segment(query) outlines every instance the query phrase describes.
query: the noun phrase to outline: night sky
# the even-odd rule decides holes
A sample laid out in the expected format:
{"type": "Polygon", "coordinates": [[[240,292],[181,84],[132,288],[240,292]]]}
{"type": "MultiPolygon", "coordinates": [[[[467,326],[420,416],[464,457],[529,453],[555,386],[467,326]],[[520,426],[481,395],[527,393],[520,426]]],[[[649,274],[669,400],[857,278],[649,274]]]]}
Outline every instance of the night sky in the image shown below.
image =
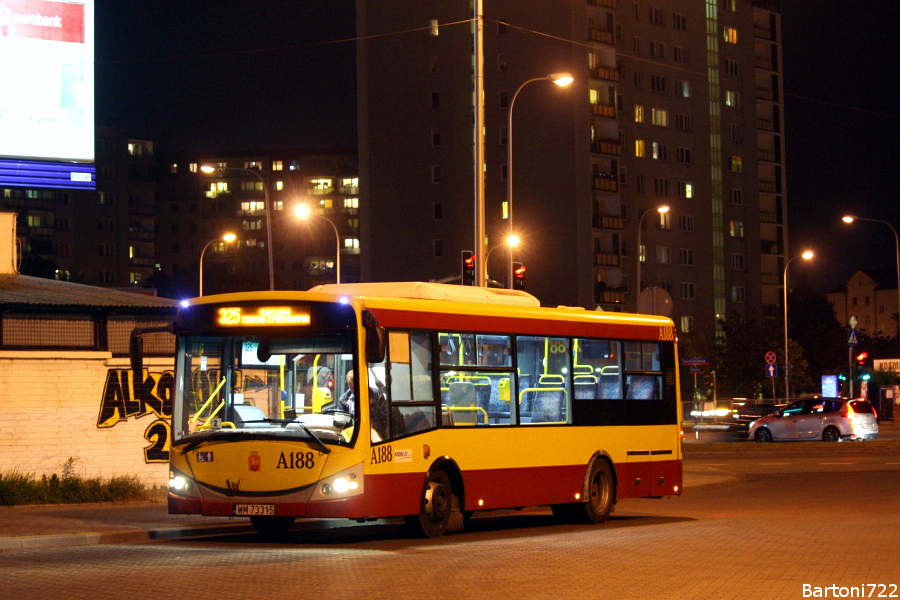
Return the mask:
{"type": "MultiPolygon", "coordinates": [[[[178,4],[99,0],[96,9],[96,56],[97,124],[125,127],[154,141],[157,152],[183,150],[217,152],[296,147],[318,149],[354,147],[356,142],[355,81],[355,43],[346,41],[355,35],[354,0],[268,0],[264,2],[195,0],[178,4]]],[[[889,221],[900,230],[895,160],[900,142],[900,71],[893,31],[900,22],[900,2],[868,3],[858,11],[853,3],[825,0],[806,2],[782,1],[785,80],[789,234],[792,256],[809,247],[818,253],[814,264],[791,263],[791,281],[806,278],[823,291],[842,283],[860,268],[894,268],[894,238],[889,227],[875,223],[842,224],[839,218],[846,212],[889,221]]]]}

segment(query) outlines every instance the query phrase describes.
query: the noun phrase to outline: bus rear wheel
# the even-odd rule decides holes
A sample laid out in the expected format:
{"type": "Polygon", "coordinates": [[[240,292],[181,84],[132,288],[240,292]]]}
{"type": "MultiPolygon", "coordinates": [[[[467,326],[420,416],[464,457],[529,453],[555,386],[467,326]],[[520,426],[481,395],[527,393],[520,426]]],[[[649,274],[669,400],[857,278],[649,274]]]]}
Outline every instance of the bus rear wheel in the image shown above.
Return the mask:
{"type": "Polygon", "coordinates": [[[421,537],[434,538],[442,536],[447,529],[451,517],[453,492],[449,476],[442,470],[436,470],[428,476],[423,487],[419,514],[406,517],[406,522],[417,536],[421,537]]]}
{"type": "Polygon", "coordinates": [[[251,523],[258,533],[264,536],[278,536],[286,534],[290,530],[294,523],[295,517],[250,516],[251,523]]]}
{"type": "Polygon", "coordinates": [[[600,459],[593,464],[588,482],[586,501],[572,504],[555,505],[551,507],[554,515],[564,521],[591,524],[597,524],[605,522],[611,513],[615,499],[615,481],[608,463],[604,460],[600,459]]]}

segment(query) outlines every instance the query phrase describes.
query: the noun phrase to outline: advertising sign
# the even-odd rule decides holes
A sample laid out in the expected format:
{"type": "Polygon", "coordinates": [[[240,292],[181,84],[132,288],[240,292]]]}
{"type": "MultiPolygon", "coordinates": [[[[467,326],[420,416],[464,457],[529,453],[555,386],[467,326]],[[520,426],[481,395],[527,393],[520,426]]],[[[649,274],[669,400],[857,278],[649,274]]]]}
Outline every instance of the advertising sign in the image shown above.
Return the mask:
{"type": "MultiPolygon", "coordinates": [[[[63,2],[44,0],[0,0],[0,157],[28,160],[94,162],[94,0],[63,2]]],[[[5,182],[4,174],[0,172],[0,185],[5,182]]]]}

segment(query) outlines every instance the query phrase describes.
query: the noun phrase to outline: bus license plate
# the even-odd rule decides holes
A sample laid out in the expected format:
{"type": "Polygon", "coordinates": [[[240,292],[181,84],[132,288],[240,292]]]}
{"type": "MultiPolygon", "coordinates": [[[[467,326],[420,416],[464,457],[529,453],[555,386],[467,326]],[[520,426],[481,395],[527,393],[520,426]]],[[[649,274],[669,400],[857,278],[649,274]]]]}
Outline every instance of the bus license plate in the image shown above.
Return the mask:
{"type": "Polygon", "coordinates": [[[234,504],[232,514],[235,516],[275,516],[275,504],[234,504]]]}

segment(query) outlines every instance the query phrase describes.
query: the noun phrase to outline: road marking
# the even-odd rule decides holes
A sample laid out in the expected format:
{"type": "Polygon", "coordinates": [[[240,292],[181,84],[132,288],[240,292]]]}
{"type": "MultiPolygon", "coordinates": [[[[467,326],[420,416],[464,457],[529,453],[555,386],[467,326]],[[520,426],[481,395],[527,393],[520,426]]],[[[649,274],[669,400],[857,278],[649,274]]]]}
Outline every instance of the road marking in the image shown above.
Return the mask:
{"type": "Polygon", "coordinates": [[[851,465],[856,464],[855,462],[821,462],[820,465],[851,465]]]}
{"type": "Polygon", "coordinates": [[[787,462],[766,462],[768,463],[763,463],[761,464],[768,465],[789,465],[793,463],[787,462]]]}

